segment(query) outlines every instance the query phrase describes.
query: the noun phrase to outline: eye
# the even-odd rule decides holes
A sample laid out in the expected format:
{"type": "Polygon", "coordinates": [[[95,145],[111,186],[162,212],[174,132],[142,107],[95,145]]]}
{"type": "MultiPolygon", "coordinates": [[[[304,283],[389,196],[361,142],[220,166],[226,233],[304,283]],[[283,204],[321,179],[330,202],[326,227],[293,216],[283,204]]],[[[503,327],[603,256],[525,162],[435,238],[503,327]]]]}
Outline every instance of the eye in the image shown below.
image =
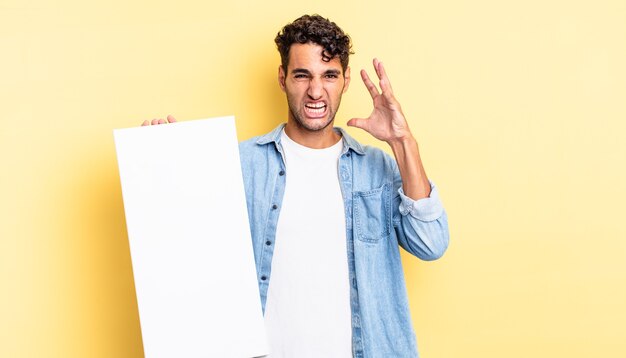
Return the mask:
{"type": "Polygon", "coordinates": [[[299,74],[295,74],[294,77],[294,78],[299,79],[304,79],[309,77],[305,74],[297,73],[299,74]]]}
{"type": "Polygon", "coordinates": [[[338,77],[338,75],[336,74],[327,74],[326,73],[325,78],[330,79],[337,79],[338,77]]]}

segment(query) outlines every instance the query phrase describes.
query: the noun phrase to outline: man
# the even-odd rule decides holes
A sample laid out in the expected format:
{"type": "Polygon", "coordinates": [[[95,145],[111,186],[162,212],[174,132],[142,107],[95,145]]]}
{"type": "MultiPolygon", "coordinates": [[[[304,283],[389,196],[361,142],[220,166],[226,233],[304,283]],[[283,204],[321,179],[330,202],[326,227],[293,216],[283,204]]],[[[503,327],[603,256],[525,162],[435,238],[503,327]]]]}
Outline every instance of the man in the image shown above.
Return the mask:
{"type": "MultiPolygon", "coordinates": [[[[375,59],[373,63],[380,87],[379,91],[366,72],[361,70],[361,77],[373,100],[373,110],[369,118],[351,118],[346,125],[360,128],[390,145],[396,161],[380,150],[362,145],[333,125],[342,95],[348,89],[351,77],[348,59],[351,52],[350,38],[334,23],[317,15],[306,15],[285,26],[275,39],[281,58],[278,74],[279,85],[287,96],[288,120],[270,133],[240,143],[240,153],[261,299],[272,357],[417,357],[417,347],[412,327],[398,245],[421,259],[432,260],[441,257],[448,245],[447,218],[435,188],[428,180],[421,162],[419,151],[381,62],[375,59]]],[[[153,120],[151,124],[167,123],[162,119],[153,120]]]]}

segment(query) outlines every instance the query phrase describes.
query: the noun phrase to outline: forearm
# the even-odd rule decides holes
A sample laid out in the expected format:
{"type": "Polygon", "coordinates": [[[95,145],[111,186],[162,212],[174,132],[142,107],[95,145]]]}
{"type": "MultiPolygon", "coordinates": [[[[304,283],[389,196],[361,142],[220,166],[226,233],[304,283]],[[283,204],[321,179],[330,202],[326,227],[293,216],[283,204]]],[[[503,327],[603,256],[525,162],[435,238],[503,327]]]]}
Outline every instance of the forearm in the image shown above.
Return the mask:
{"type": "Polygon", "coordinates": [[[404,138],[388,142],[394,154],[402,180],[402,187],[405,195],[414,200],[430,197],[430,185],[423,166],[419,152],[418,144],[412,135],[407,135],[404,138]]]}

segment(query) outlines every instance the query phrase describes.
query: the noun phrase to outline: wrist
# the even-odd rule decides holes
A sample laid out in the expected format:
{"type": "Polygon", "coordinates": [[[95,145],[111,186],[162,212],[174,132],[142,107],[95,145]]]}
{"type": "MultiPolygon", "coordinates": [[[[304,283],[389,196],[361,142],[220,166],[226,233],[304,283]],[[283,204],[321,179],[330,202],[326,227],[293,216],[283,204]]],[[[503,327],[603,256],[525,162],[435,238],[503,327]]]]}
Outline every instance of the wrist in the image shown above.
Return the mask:
{"type": "Polygon", "coordinates": [[[411,132],[408,131],[404,134],[396,137],[387,141],[387,142],[395,153],[398,150],[406,150],[410,146],[416,145],[417,143],[411,132]]]}

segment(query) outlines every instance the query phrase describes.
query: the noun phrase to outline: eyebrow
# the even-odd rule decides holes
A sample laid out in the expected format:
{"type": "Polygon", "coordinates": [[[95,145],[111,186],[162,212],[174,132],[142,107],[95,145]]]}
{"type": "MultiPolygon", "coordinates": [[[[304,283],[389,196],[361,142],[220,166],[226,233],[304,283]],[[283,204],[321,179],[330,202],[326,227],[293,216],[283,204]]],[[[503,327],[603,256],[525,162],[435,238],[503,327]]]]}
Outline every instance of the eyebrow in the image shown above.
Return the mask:
{"type": "Polygon", "coordinates": [[[309,75],[312,73],[308,70],[303,68],[297,68],[291,71],[293,72],[291,73],[296,74],[304,74],[309,75]]]}
{"type": "Polygon", "coordinates": [[[341,73],[342,72],[336,69],[331,69],[326,71],[325,72],[326,75],[330,75],[330,74],[339,76],[341,73]]]}

